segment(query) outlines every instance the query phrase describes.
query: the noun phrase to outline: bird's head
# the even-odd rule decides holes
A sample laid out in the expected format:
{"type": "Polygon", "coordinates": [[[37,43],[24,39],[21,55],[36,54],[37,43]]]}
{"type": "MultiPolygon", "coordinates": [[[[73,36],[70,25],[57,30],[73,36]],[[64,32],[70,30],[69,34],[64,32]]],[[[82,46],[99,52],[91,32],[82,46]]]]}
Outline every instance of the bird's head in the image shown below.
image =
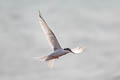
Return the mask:
{"type": "Polygon", "coordinates": [[[73,53],[71,49],[69,48],[64,48],[64,50],[69,52],[72,53],[73,53]]]}

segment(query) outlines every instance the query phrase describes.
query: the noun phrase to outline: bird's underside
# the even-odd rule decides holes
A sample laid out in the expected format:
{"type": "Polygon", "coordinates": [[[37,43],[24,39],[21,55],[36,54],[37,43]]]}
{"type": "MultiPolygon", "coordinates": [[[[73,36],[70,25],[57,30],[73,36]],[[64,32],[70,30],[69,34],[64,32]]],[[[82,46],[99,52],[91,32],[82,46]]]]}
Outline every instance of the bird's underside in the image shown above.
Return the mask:
{"type": "Polygon", "coordinates": [[[62,56],[67,54],[68,53],[70,52],[66,51],[62,50],[64,49],[59,49],[55,51],[49,55],[48,56],[45,61],[48,61],[53,59],[57,59],[62,56]]]}
{"type": "Polygon", "coordinates": [[[38,60],[47,62],[50,67],[53,67],[54,61],[56,59],[57,59],[62,56],[68,53],[72,53],[76,54],[77,53],[81,53],[82,52],[84,48],[80,48],[78,47],[73,49],[67,48],[62,49],[56,37],[52,31],[48,26],[44,19],[43,18],[40,13],[40,10],[39,13],[39,21],[42,29],[45,34],[45,35],[47,38],[53,51],[54,52],[48,55],[49,56],[37,57],[33,59],[40,59],[38,60]]]}
{"type": "Polygon", "coordinates": [[[62,50],[64,49],[59,49],[55,51],[47,56],[39,57],[36,58],[39,59],[39,60],[45,62],[43,61],[47,62],[48,65],[51,69],[54,65],[54,63],[55,59],[59,59],[59,57],[60,57],[67,54],[68,53],[70,52],[66,51],[62,50]]]}

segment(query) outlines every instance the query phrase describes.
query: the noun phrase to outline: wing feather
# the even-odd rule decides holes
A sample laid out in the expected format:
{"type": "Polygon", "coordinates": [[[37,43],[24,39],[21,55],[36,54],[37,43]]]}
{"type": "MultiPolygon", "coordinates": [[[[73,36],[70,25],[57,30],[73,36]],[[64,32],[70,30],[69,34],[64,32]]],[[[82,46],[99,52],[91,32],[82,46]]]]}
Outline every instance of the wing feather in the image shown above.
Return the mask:
{"type": "Polygon", "coordinates": [[[39,12],[39,21],[43,31],[45,34],[53,50],[60,49],[61,47],[56,37],[52,31],[48,26],[44,19],[43,18],[40,13],[40,10],[39,12]]]}

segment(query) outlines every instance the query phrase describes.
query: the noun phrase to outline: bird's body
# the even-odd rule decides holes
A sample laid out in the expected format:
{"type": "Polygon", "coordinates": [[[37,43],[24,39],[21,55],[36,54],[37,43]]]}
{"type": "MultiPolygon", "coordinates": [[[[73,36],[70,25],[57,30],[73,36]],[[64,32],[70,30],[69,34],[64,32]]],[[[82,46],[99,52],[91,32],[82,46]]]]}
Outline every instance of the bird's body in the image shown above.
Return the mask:
{"type": "Polygon", "coordinates": [[[65,49],[58,49],[54,51],[54,52],[47,56],[49,57],[45,60],[48,61],[52,59],[57,59],[62,56],[70,52],[68,51],[63,50],[65,49]]]}
{"type": "Polygon", "coordinates": [[[56,59],[57,59],[62,56],[69,53],[81,53],[83,50],[83,48],[76,48],[72,49],[68,48],[61,48],[61,47],[56,37],[52,31],[48,26],[44,19],[42,17],[40,13],[40,10],[39,13],[39,21],[43,31],[45,34],[50,44],[53,51],[52,53],[47,56],[41,57],[36,57],[39,58],[43,61],[44,61],[48,62],[50,66],[53,66],[55,58],[56,59]]]}

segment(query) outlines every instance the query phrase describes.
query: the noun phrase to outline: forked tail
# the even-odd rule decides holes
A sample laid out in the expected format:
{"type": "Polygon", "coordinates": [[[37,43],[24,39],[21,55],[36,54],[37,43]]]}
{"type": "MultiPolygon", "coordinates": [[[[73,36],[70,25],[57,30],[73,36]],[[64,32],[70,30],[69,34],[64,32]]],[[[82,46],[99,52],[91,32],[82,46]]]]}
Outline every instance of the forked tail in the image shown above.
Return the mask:
{"type": "Polygon", "coordinates": [[[50,68],[53,68],[54,67],[54,63],[55,59],[46,60],[48,59],[48,56],[44,56],[42,57],[35,57],[32,59],[39,61],[46,62],[50,68]]]}

